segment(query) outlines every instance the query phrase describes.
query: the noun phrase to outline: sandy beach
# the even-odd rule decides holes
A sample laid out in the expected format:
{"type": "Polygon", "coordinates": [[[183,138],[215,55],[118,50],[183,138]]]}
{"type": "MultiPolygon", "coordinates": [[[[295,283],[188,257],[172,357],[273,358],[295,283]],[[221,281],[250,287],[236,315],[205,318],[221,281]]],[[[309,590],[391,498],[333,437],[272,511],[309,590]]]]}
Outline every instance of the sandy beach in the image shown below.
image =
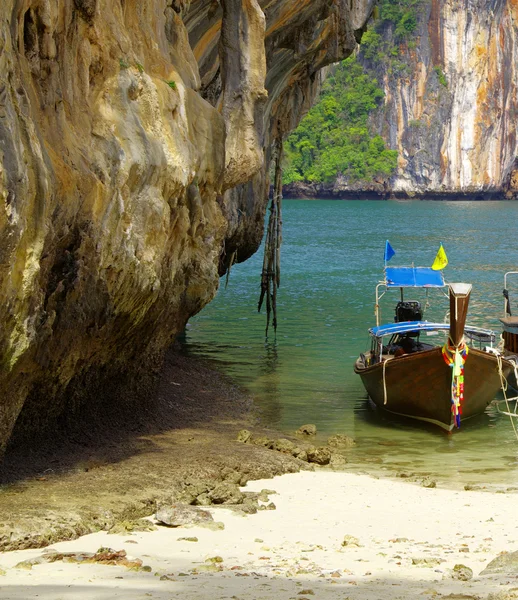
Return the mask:
{"type": "Polygon", "coordinates": [[[277,508],[245,516],[223,508],[208,507],[215,520],[224,523],[224,529],[215,531],[200,527],[174,528],[159,526],[156,531],[116,535],[99,532],[72,541],[53,544],[52,549],[59,552],[96,552],[100,547],[126,551],[129,559],[142,559],[145,570],[132,571],[125,567],[62,562],[26,564],[49,552],[49,548],[8,552],[0,555],[0,598],[4,600],[41,599],[127,600],[153,598],[157,600],[184,599],[260,599],[323,598],[391,600],[417,598],[495,598],[508,599],[518,597],[518,576],[507,573],[481,574],[487,565],[501,553],[518,551],[518,526],[515,522],[516,495],[481,491],[460,491],[422,487],[413,483],[374,478],[366,475],[320,470],[248,482],[245,491],[275,490],[268,498],[277,508]]]}

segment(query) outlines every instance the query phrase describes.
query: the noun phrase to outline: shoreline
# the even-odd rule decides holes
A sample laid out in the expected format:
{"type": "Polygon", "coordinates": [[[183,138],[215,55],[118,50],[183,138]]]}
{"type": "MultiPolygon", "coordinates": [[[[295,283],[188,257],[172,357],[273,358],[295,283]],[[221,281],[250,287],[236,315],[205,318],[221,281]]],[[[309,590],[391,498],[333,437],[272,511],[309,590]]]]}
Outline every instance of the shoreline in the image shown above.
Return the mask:
{"type": "Polygon", "coordinates": [[[502,190],[482,190],[469,192],[449,191],[416,191],[409,192],[402,190],[391,190],[382,186],[376,189],[367,190],[363,189],[352,190],[342,189],[335,190],[333,186],[327,186],[323,184],[302,183],[288,184],[283,186],[283,199],[329,200],[366,200],[389,201],[465,201],[476,202],[499,201],[511,202],[518,199],[516,195],[506,196],[506,192],[502,190]]]}
{"type": "Polygon", "coordinates": [[[131,530],[140,526],[140,520],[151,513],[156,503],[175,496],[185,481],[221,482],[229,470],[239,474],[238,481],[244,484],[248,479],[260,479],[311,467],[306,463],[292,456],[257,445],[238,443],[236,434],[245,427],[258,436],[282,436],[258,425],[251,398],[207,361],[185,356],[175,348],[168,353],[152,396],[142,407],[141,414],[118,414],[115,420],[110,413],[103,421],[97,414],[89,429],[88,422],[81,425],[84,435],[74,432],[53,444],[52,440],[37,451],[18,450],[6,456],[3,482],[0,488],[0,552],[29,548],[38,548],[101,530],[131,530]]]}
{"type": "Polygon", "coordinates": [[[24,476],[0,487],[0,600],[25,600],[29,597],[89,600],[135,600],[150,597],[156,600],[226,598],[274,600],[298,599],[403,600],[419,597],[471,600],[510,600],[518,597],[514,563],[492,574],[481,573],[499,554],[518,550],[518,528],[510,520],[517,490],[446,489],[391,472],[380,475],[347,471],[309,465],[293,456],[258,445],[237,442],[237,435],[245,426],[257,437],[286,435],[259,427],[251,399],[208,362],[183,356],[173,351],[166,360],[157,389],[158,413],[132,435],[107,441],[95,450],[83,441],[70,456],[61,456],[61,465],[52,462],[54,472],[40,471],[45,460],[55,460],[65,448],[39,458],[24,476]],[[153,516],[158,505],[172,506],[189,485],[235,481],[245,493],[255,492],[257,510],[212,505],[193,508],[208,511],[222,527],[164,527],[153,516]],[[103,564],[88,557],[101,549],[124,558],[103,564]],[[155,418],[162,419],[162,427],[156,427],[155,418]]]}
{"type": "Polygon", "coordinates": [[[78,564],[72,561],[40,562],[42,550],[27,550],[0,555],[1,582],[0,599],[20,600],[37,594],[39,598],[118,599],[130,600],[147,597],[162,600],[179,597],[189,600],[215,598],[260,598],[264,600],[287,600],[291,598],[335,598],[355,600],[403,600],[420,597],[431,598],[511,600],[518,597],[515,569],[518,558],[508,554],[489,572],[484,572],[488,565],[503,552],[513,552],[518,549],[518,527],[510,520],[516,497],[488,492],[427,489],[406,482],[378,479],[365,475],[320,471],[304,472],[251,482],[243,489],[259,492],[269,487],[269,498],[277,508],[242,517],[225,508],[208,508],[214,519],[224,524],[224,529],[215,531],[200,527],[158,527],[156,531],[112,535],[102,532],[51,546],[56,552],[94,552],[101,547],[126,551],[130,560],[141,559],[144,567],[136,570],[99,564],[78,564]]]}

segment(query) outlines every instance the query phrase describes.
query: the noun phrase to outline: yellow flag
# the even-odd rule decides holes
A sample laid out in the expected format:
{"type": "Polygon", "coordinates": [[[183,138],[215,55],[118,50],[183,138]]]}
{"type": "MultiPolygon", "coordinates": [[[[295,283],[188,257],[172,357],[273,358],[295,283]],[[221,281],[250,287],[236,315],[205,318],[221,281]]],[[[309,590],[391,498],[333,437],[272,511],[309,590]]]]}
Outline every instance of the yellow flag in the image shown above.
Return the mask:
{"type": "Polygon", "coordinates": [[[441,244],[434,261],[431,268],[434,270],[440,270],[444,269],[447,265],[448,264],[448,260],[444,249],[442,245],[443,244],[441,244]]]}

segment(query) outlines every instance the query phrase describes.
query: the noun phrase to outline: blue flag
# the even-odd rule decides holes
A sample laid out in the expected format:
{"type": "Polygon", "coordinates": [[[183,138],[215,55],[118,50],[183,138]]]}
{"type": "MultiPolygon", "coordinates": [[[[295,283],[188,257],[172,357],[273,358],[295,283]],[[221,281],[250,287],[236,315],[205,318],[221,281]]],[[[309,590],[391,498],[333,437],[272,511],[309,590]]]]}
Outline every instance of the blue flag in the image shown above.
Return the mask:
{"type": "Polygon", "coordinates": [[[388,240],[386,242],[384,258],[385,263],[389,261],[395,254],[395,252],[388,240]]]}

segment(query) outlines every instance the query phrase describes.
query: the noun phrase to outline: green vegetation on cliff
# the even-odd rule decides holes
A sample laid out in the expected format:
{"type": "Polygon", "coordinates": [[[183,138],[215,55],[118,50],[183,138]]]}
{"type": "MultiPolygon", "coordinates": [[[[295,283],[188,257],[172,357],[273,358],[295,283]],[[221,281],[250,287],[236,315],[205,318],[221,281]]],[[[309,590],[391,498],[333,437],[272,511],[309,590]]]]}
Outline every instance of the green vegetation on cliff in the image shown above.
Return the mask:
{"type": "Polygon", "coordinates": [[[394,0],[381,0],[379,4],[380,16],[376,29],[380,29],[387,24],[392,25],[394,29],[394,37],[396,42],[408,39],[417,30],[417,11],[424,0],[399,0],[395,3],[394,0]]]}
{"type": "Polygon", "coordinates": [[[401,60],[401,55],[404,48],[411,49],[416,45],[415,37],[418,27],[419,11],[422,11],[427,0],[400,0],[396,3],[392,0],[380,0],[377,13],[377,17],[372,27],[363,35],[360,47],[361,63],[370,63],[373,67],[377,65],[383,65],[383,70],[390,75],[405,75],[407,70],[407,64],[401,60]]]}
{"type": "Polygon", "coordinates": [[[380,175],[389,176],[396,169],[397,151],[387,150],[381,136],[371,134],[368,124],[368,117],[371,111],[378,107],[383,98],[383,93],[375,79],[365,74],[362,67],[355,57],[350,57],[337,66],[325,82],[319,102],[312,108],[296,130],[289,136],[286,146],[287,162],[284,173],[284,184],[298,181],[327,182],[333,181],[339,173],[345,175],[351,182],[370,180],[380,175]]]}
{"type": "MultiPolygon", "coordinates": [[[[332,183],[341,173],[350,183],[369,182],[375,179],[387,179],[395,172],[397,165],[397,151],[386,148],[384,140],[370,124],[369,115],[381,107],[384,95],[374,74],[381,69],[390,76],[397,77],[405,76],[409,68],[401,59],[401,53],[415,46],[415,37],[418,27],[418,12],[428,0],[380,0],[373,26],[363,34],[358,57],[354,56],[348,58],[335,68],[324,84],[320,99],[288,139],[286,145],[286,161],[283,180],[286,184],[299,181],[332,183]]],[[[438,81],[447,86],[443,73],[437,71],[438,81]]]]}

